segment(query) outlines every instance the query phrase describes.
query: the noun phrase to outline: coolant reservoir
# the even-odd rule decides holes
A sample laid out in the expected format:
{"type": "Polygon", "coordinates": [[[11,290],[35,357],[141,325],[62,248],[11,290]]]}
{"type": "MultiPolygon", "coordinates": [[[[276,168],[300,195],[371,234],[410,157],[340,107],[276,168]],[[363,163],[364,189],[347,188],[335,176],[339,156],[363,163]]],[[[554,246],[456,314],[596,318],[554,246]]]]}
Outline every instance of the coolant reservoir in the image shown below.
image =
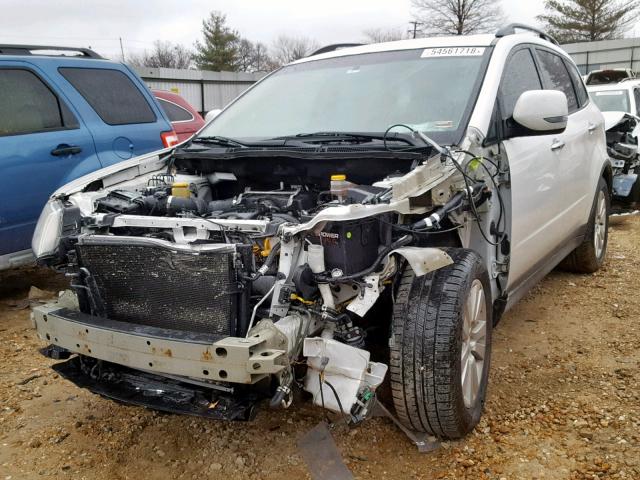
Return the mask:
{"type": "Polygon", "coordinates": [[[348,189],[357,186],[354,183],[347,181],[346,175],[342,174],[335,174],[331,176],[330,189],[331,194],[336,197],[342,202],[346,196],[348,189]]]}
{"type": "Polygon", "coordinates": [[[189,189],[189,182],[174,182],[172,185],[172,190],[171,194],[175,197],[183,197],[188,198],[192,195],[189,189]]]}

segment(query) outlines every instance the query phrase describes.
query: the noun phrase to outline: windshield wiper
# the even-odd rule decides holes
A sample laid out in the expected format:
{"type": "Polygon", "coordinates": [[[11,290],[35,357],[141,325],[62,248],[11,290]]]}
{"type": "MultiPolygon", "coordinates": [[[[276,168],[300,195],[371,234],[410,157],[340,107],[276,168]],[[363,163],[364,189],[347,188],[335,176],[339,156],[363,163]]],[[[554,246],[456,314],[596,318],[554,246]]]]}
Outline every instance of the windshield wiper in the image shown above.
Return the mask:
{"type": "Polygon", "coordinates": [[[199,137],[194,137],[190,143],[194,143],[213,144],[225,147],[233,147],[246,148],[249,146],[237,140],[231,138],[220,136],[201,136],[199,137]]]}
{"type": "MultiPolygon", "coordinates": [[[[385,142],[385,133],[351,132],[340,132],[322,131],[324,132],[306,133],[301,133],[293,135],[283,136],[273,138],[270,140],[300,140],[311,143],[318,143],[333,142],[343,140],[355,143],[368,143],[374,140],[385,142]]],[[[412,136],[408,134],[394,132],[386,135],[386,141],[391,142],[400,141],[409,145],[419,147],[423,146],[423,142],[418,141],[412,136]]]]}

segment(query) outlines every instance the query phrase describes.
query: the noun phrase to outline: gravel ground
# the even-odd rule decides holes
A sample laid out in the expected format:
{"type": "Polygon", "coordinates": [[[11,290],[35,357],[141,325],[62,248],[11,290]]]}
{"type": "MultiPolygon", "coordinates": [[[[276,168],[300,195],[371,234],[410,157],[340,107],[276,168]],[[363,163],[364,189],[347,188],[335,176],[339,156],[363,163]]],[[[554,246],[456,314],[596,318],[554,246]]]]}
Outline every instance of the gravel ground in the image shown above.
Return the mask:
{"type": "MultiPolygon", "coordinates": [[[[376,418],[356,428],[334,427],[333,435],[346,463],[356,478],[493,479],[543,479],[640,478],[640,397],[638,368],[640,364],[640,298],[640,218],[631,218],[612,226],[607,264],[599,273],[583,276],[554,272],[504,317],[494,334],[493,361],[486,413],[476,430],[464,440],[445,443],[438,451],[420,455],[388,419],[376,418]]],[[[45,271],[29,269],[0,276],[0,479],[51,478],[97,479],[251,478],[258,479],[310,478],[296,446],[296,439],[323,419],[321,411],[303,402],[282,413],[263,409],[253,423],[224,423],[159,413],[108,401],[73,386],[47,368],[52,362],[35,351],[41,345],[30,326],[28,309],[22,309],[29,285],[56,291],[65,281],[45,271]]]]}

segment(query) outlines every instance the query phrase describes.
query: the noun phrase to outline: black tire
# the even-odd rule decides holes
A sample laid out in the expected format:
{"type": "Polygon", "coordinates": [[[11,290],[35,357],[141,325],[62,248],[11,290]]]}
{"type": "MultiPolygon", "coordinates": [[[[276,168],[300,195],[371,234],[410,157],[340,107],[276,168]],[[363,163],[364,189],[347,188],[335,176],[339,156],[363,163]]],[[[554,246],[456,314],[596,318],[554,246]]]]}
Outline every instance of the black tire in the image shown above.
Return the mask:
{"type": "Polygon", "coordinates": [[[585,236],[583,243],[568,255],[560,264],[560,268],[564,270],[576,273],[592,273],[600,269],[605,259],[608,240],[608,235],[609,215],[611,210],[609,189],[604,178],[600,178],[594,199],[585,236]],[[604,200],[606,204],[606,216],[604,222],[604,243],[600,253],[596,252],[595,234],[596,228],[596,218],[598,202],[600,193],[604,193],[604,200]]]}
{"type": "Polygon", "coordinates": [[[481,417],[487,388],[491,351],[492,312],[489,276],[480,256],[473,251],[462,249],[446,250],[453,260],[453,264],[417,278],[408,265],[398,283],[394,304],[390,345],[390,379],[395,409],[400,420],[408,429],[429,433],[440,438],[453,439],[462,437],[473,429],[481,417]],[[464,402],[461,377],[461,363],[464,306],[474,280],[480,280],[485,297],[486,321],[486,347],[479,391],[474,403],[468,408],[464,402]]]}

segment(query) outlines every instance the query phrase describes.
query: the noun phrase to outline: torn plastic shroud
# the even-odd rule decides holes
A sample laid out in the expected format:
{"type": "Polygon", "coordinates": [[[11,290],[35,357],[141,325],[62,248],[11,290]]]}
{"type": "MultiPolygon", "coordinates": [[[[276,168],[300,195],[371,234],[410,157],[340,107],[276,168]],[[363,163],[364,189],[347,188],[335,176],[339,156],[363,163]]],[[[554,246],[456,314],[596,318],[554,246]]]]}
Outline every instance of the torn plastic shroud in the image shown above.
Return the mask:
{"type": "Polygon", "coordinates": [[[53,365],[53,370],[79,387],[113,400],[166,412],[196,416],[220,420],[252,420],[256,413],[256,404],[266,396],[257,391],[243,392],[236,394],[216,391],[206,387],[183,382],[176,380],[106,362],[99,362],[88,359],[90,367],[83,365],[83,357],[75,356],[70,359],[53,365]]]}

